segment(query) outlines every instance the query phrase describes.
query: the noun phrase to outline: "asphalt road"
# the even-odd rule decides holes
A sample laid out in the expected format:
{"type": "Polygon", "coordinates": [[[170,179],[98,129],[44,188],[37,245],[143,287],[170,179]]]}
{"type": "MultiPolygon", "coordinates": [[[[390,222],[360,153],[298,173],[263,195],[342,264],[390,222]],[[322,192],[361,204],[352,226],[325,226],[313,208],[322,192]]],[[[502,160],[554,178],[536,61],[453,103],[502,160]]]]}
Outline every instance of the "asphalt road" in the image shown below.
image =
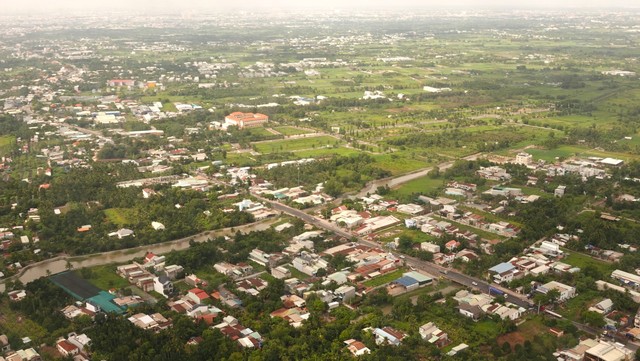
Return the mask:
{"type": "MultiPolygon", "coordinates": [[[[504,288],[497,285],[491,285],[483,280],[459,273],[455,270],[440,266],[431,262],[421,260],[417,258],[402,254],[396,251],[392,251],[398,256],[404,259],[406,265],[424,271],[433,275],[438,275],[469,288],[476,289],[488,295],[490,286],[500,290],[506,295],[507,301],[522,307],[527,308],[532,307],[533,303],[529,300],[525,296],[504,288]]],[[[360,238],[342,229],[338,226],[325,220],[306,213],[302,211],[274,201],[269,200],[258,195],[253,194],[258,198],[264,202],[270,204],[273,209],[290,215],[311,224],[351,240],[355,240],[359,243],[371,247],[381,247],[381,245],[375,242],[360,238]]]]}

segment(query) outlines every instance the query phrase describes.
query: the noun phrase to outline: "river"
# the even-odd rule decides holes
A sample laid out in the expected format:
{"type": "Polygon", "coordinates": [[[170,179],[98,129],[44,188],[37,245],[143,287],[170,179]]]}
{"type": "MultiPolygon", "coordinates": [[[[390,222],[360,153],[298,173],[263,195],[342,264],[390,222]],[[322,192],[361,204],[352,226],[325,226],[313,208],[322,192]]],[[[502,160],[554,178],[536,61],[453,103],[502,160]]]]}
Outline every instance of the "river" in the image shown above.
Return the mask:
{"type": "Polygon", "coordinates": [[[201,233],[197,235],[158,244],[139,246],[139,247],[89,255],[77,256],[61,256],[26,266],[17,274],[0,281],[0,292],[5,292],[5,282],[18,280],[24,284],[49,275],[59,273],[67,270],[71,268],[75,269],[98,266],[115,263],[122,263],[127,262],[137,257],[144,257],[148,252],[152,252],[156,254],[165,254],[174,250],[178,251],[187,249],[191,240],[198,242],[203,242],[210,238],[227,235],[233,235],[238,231],[246,233],[268,229],[277,220],[272,219],[241,226],[209,231],[201,233]]]}

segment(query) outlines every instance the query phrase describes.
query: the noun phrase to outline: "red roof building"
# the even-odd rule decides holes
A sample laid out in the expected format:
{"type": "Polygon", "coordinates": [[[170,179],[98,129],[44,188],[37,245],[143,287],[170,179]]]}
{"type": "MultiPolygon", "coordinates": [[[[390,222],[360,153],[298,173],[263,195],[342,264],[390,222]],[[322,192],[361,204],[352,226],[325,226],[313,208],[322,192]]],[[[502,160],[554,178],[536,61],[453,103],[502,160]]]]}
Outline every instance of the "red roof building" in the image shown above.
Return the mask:
{"type": "Polygon", "coordinates": [[[234,112],[225,117],[225,124],[229,126],[236,126],[241,129],[261,126],[269,120],[268,116],[260,113],[250,113],[234,112]]]}

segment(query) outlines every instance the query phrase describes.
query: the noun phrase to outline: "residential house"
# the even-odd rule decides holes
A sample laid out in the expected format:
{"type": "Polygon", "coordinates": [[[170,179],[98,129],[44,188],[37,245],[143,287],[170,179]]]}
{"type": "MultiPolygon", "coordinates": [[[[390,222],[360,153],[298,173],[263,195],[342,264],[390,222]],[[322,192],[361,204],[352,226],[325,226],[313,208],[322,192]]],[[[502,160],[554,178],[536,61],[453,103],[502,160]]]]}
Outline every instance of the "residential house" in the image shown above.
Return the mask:
{"type": "Polygon", "coordinates": [[[220,324],[213,326],[227,337],[234,341],[236,341],[244,348],[260,348],[262,344],[262,337],[259,333],[254,331],[249,328],[246,328],[239,324],[238,320],[231,316],[226,316],[220,324]]]}
{"type": "Polygon", "coordinates": [[[56,348],[60,354],[64,357],[72,357],[76,355],[80,352],[80,349],[63,338],[56,343],[56,348]]]}
{"type": "Polygon", "coordinates": [[[193,288],[188,291],[186,295],[187,298],[196,304],[199,304],[210,298],[208,294],[205,291],[198,288],[193,288]]]}
{"type": "Polygon", "coordinates": [[[350,339],[343,342],[347,345],[347,348],[351,353],[354,356],[361,356],[365,354],[370,354],[370,349],[364,345],[364,343],[357,341],[353,339],[350,339]]]}
{"type": "Polygon", "coordinates": [[[258,296],[260,292],[268,286],[268,282],[257,277],[251,277],[253,278],[248,278],[241,281],[236,282],[235,285],[238,291],[242,292],[247,293],[253,296],[258,296]]]}
{"type": "Polygon", "coordinates": [[[310,276],[315,276],[317,272],[321,269],[326,269],[328,266],[328,262],[317,255],[313,253],[309,253],[303,250],[300,255],[300,256],[293,259],[292,264],[295,269],[310,276]]]}
{"type": "Polygon", "coordinates": [[[451,240],[445,244],[445,248],[451,252],[452,252],[459,247],[460,247],[461,243],[455,240],[451,240]]]}
{"type": "Polygon", "coordinates": [[[419,327],[419,334],[421,335],[422,339],[427,341],[430,343],[435,345],[440,348],[445,346],[449,343],[448,334],[437,327],[432,321],[428,323],[423,325],[419,327]]]}
{"type": "Polygon", "coordinates": [[[211,295],[212,298],[219,301],[225,305],[231,308],[237,308],[242,306],[242,302],[236,295],[222,287],[221,287],[216,291],[214,291],[211,295]]]}
{"type": "Polygon", "coordinates": [[[178,265],[171,265],[167,266],[163,266],[162,269],[162,273],[168,278],[171,280],[175,280],[179,277],[183,276],[184,269],[182,266],[178,265]]]}
{"type": "Polygon", "coordinates": [[[432,253],[439,253],[440,251],[440,246],[429,242],[422,242],[420,245],[421,250],[432,253]]]}
{"type": "Polygon", "coordinates": [[[203,281],[194,274],[190,274],[192,275],[189,275],[184,278],[184,282],[190,286],[195,287],[196,287],[204,283],[203,281]]]}
{"type": "Polygon", "coordinates": [[[32,348],[22,349],[16,351],[12,351],[4,357],[5,361],[41,361],[42,359],[36,350],[32,348]]]}
{"type": "Polygon", "coordinates": [[[8,338],[5,334],[1,334],[3,335],[0,335],[0,351],[3,353],[5,353],[11,350],[11,346],[9,342],[8,338]]]}
{"type": "Polygon", "coordinates": [[[8,296],[10,301],[17,302],[22,300],[27,296],[26,291],[27,290],[14,290],[7,293],[8,296]]]}
{"type": "Polygon", "coordinates": [[[145,330],[159,331],[167,328],[171,325],[171,321],[167,319],[159,313],[148,315],[142,313],[138,313],[128,318],[129,321],[135,325],[135,326],[145,330]]]}
{"type": "Polygon", "coordinates": [[[276,267],[285,257],[281,254],[271,254],[264,252],[257,248],[251,251],[249,255],[249,259],[263,266],[276,267]]]}
{"type": "Polygon", "coordinates": [[[465,303],[460,303],[459,306],[459,313],[476,321],[480,319],[483,313],[480,307],[476,305],[472,305],[465,303]]]}
{"type": "Polygon", "coordinates": [[[613,306],[613,300],[607,298],[592,306],[587,310],[601,314],[605,314],[610,312],[612,310],[613,306]]]}
{"type": "Polygon", "coordinates": [[[355,287],[351,286],[344,285],[334,290],[334,292],[335,296],[339,298],[342,302],[347,302],[355,297],[356,293],[356,291],[355,287]]]}
{"type": "Polygon", "coordinates": [[[243,263],[239,263],[238,265],[234,265],[227,262],[221,262],[214,264],[214,269],[218,272],[230,277],[234,279],[242,277],[242,276],[250,274],[253,270],[253,266],[243,263]]]}
{"type": "Polygon", "coordinates": [[[385,327],[383,328],[375,328],[372,332],[375,338],[377,345],[387,344],[389,345],[398,346],[407,335],[404,333],[391,327],[385,327]]]}
{"type": "Polygon", "coordinates": [[[290,278],[291,276],[291,271],[287,268],[283,266],[278,266],[276,267],[271,269],[271,275],[276,278],[279,279],[283,279],[290,278]]]}
{"type": "Polygon", "coordinates": [[[173,284],[169,278],[163,275],[161,275],[161,276],[153,278],[153,283],[154,283],[153,287],[154,291],[164,296],[165,297],[169,297],[174,291],[174,289],[173,284]]]}
{"type": "Polygon", "coordinates": [[[297,328],[302,326],[304,320],[306,320],[309,318],[310,314],[306,309],[298,307],[294,307],[290,308],[285,307],[272,312],[270,315],[271,318],[281,318],[287,321],[292,327],[297,328]]]}
{"type": "Polygon", "coordinates": [[[114,237],[115,235],[118,239],[122,239],[130,236],[134,236],[134,232],[132,230],[124,228],[122,228],[118,230],[119,231],[109,233],[108,236],[110,237],[114,237]]]}

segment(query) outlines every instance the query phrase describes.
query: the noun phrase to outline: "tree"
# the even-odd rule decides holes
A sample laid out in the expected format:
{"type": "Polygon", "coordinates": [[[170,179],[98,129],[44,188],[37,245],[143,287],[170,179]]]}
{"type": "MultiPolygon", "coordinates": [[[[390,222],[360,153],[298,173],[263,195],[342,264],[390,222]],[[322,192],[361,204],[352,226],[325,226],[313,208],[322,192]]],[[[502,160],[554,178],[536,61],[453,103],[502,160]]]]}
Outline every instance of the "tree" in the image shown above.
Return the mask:
{"type": "Polygon", "coordinates": [[[587,311],[583,313],[581,318],[583,322],[593,327],[595,327],[599,328],[604,327],[606,323],[602,315],[598,313],[591,311],[587,311]]]}

